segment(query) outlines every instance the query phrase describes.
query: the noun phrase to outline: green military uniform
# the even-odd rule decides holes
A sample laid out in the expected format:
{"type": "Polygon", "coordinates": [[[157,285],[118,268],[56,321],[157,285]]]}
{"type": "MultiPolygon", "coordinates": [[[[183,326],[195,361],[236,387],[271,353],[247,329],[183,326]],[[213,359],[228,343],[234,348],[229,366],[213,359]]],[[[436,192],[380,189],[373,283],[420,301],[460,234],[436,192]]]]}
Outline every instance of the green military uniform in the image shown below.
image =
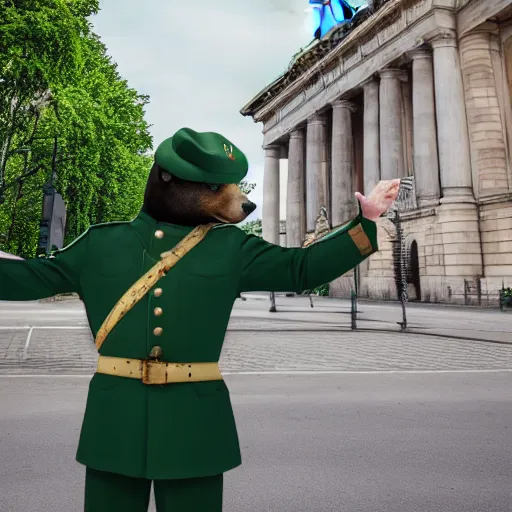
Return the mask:
{"type": "MultiPolygon", "coordinates": [[[[174,509],[196,511],[190,504],[202,482],[211,492],[203,492],[205,502],[196,506],[203,512],[221,510],[222,474],[241,464],[240,448],[228,389],[224,381],[192,382],[153,386],[144,384],[139,380],[96,373],[91,381],[76,460],[88,467],[87,494],[106,504],[103,508],[89,508],[95,512],[142,511],[151,480],[159,480],[160,497],[178,492],[177,478],[183,483],[183,499],[188,507],[174,509]],[[139,508],[114,508],[115,496],[108,505],[106,488],[115,489],[141,490],[139,508]]],[[[306,249],[279,247],[247,234],[234,225],[218,225],[152,288],[115,327],[101,347],[100,355],[144,360],[157,344],[163,351],[162,360],[181,363],[218,362],[234,300],[244,291],[303,291],[331,281],[347,272],[377,250],[376,224],[360,216],[306,249]]],[[[156,264],[162,254],[183,239],[194,228],[157,222],[142,211],[133,221],[93,226],[74,243],[49,258],[24,261],[0,260],[0,300],[32,300],[75,291],[84,302],[93,336],[118,300],[133,283],[156,264]]]]}

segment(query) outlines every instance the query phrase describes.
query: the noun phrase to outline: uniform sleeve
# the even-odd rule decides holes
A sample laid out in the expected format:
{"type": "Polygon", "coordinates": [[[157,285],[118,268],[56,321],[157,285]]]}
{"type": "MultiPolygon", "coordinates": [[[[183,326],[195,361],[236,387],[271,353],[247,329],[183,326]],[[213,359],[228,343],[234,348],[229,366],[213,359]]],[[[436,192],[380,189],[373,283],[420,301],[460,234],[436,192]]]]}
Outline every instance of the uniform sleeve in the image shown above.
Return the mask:
{"type": "Polygon", "coordinates": [[[333,231],[318,241],[305,248],[284,248],[266,242],[256,236],[248,236],[242,246],[242,266],[240,284],[240,292],[257,291],[291,292],[301,293],[330,282],[352,269],[378,250],[376,223],[365,218],[360,214],[348,224],[333,231]]]}
{"type": "Polygon", "coordinates": [[[81,296],[80,279],[81,268],[86,260],[86,256],[89,237],[87,232],[63,250],[57,251],[48,257],[26,260],[0,259],[0,300],[17,301],[28,301],[41,299],[64,293],[77,293],[81,296]]]}

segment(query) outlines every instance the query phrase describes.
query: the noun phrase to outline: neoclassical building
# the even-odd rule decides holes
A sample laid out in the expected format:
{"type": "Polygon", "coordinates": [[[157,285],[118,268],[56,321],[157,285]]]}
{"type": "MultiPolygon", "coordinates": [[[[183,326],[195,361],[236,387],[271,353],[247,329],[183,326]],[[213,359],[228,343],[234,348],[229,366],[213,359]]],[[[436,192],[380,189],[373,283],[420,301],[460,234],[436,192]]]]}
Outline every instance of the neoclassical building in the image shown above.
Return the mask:
{"type": "MultiPolygon", "coordinates": [[[[496,302],[501,285],[512,286],[512,0],[376,0],[374,12],[349,29],[341,26],[297,55],[285,73],[256,96],[240,112],[263,124],[265,160],[263,219],[263,237],[279,244],[279,159],[288,158],[286,246],[300,247],[314,226],[320,207],[326,206],[333,227],[345,223],[356,211],[354,191],[369,192],[379,180],[414,175],[415,189],[409,200],[401,205],[407,252],[410,297],[433,302],[485,303],[496,302]]],[[[396,298],[393,255],[394,225],[386,218],[379,223],[379,251],[361,267],[359,287],[362,296],[389,299],[396,298]]],[[[349,274],[331,285],[333,296],[347,296],[354,280],[349,274]]]]}

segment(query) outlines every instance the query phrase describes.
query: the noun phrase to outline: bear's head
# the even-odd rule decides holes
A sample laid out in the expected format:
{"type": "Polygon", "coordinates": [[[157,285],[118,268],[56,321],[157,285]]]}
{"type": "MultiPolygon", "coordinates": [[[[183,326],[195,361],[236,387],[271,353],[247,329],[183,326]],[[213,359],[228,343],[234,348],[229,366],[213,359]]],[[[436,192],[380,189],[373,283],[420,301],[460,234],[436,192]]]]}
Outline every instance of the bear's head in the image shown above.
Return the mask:
{"type": "Polygon", "coordinates": [[[185,180],[160,167],[156,162],[152,168],[149,176],[145,192],[143,210],[157,222],[161,222],[186,226],[195,226],[212,222],[231,223],[235,224],[244,220],[257,206],[246,197],[237,184],[223,184],[207,183],[185,180]]]}
{"type": "Polygon", "coordinates": [[[244,154],[232,143],[220,134],[213,132],[197,132],[189,128],[182,128],[159,145],[155,153],[155,161],[149,176],[145,193],[143,210],[156,221],[187,226],[195,226],[208,223],[239,223],[255,210],[256,205],[249,200],[236,183],[240,183],[248,171],[248,162],[244,154]]]}

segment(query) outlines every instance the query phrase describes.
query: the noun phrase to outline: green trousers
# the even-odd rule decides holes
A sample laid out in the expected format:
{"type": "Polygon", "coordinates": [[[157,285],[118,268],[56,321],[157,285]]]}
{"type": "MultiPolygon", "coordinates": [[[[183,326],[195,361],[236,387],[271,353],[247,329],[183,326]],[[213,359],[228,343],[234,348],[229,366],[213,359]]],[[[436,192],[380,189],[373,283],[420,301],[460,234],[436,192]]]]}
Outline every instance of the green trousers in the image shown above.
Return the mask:
{"type": "MultiPolygon", "coordinates": [[[[86,473],[85,496],[85,512],[147,512],[149,504],[151,485],[151,480],[128,477],[111,473],[102,472],[87,468],[86,473]]],[[[222,512],[223,480],[223,474],[210,477],[176,480],[154,480],[154,487],[155,499],[157,512],[222,512]]]]}

